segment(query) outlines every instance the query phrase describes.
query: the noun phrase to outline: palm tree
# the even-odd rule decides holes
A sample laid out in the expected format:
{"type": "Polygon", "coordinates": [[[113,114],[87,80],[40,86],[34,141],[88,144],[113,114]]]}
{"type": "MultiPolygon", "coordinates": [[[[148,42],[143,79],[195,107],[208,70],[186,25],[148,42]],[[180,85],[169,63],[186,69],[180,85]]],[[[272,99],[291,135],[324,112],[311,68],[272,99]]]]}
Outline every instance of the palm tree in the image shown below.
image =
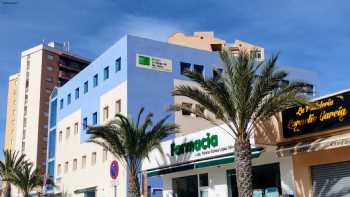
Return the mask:
{"type": "Polygon", "coordinates": [[[17,186],[22,192],[24,197],[30,197],[29,193],[35,189],[43,186],[44,183],[44,179],[40,172],[39,168],[34,168],[32,163],[27,163],[19,170],[13,171],[7,180],[17,186]]]}
{"type": "Polygon", "coordinates": [[[15,172],[20,170],[27,161],[25,159],[25,155],[20,153],[16,151],[6,150],[4,150],[4,160],[2,161],[0,161],[0,177],[1,175],[3,182],[4,180],[4,196],[6,197],[10,197],[11,195],[11,185],[9,181],[7,181],[12,174],[12,172],[15,172]]]}
{"type": "Polygon", "coordinates": [[[89,127],[87,134],[91,134],[89,141],[90,142],[100,145],[109,151],[117,158],[126,163],[128,171],[128,197],[139,197],[140,195],[138,173],[141,167],[142,161],[146,158],[148,158],[148,154],[154,149],[160,149],[160,142],[171,134],[173,134],[177,131],[177,127],[175,124],[167,123],[166,122],[169,117],[168,115],[153,125],[152,120],[153,114],[149,112],[141,124],[141,118],[144,108],[140,108],[136,122],[130,117],[126,117],[120,114],[117,114],[115,119],[103,126],[89,127]]]}
{"type": "Polygon", "coordinates": [[[248,197],[252,196],[252,171],[250,138],[254,131],[254,126],[261,121],[265,120],[273,115],[290,107],[307,102],[306,94],[310,89],[307,83],[299,81],[285,81],[288,73],[275,67],[278,56],[273,56],[267,60],[262,62],[256,61],[255,53],[250,53],[243,51],[236,56],[230,52],[225,50],[220,55],[224,69],[222,74],[219,69],[214,69],[214,75],[211,77],[205,77],[200,73],[189,70],[185,71],[185,75],[200,86],[180,85],[175,88],[172,93],[173,96],[183,96],[191,99],[197,102],[205,111],[197,109],[190,109],[184,105],[178,104],[173,105],[171,110],[186,110],[217,125],[224,124],[229,128],[228,132],[234,137],[235,143],[235,164],[237,179],[237,185],[240,197],[248,197]]]}

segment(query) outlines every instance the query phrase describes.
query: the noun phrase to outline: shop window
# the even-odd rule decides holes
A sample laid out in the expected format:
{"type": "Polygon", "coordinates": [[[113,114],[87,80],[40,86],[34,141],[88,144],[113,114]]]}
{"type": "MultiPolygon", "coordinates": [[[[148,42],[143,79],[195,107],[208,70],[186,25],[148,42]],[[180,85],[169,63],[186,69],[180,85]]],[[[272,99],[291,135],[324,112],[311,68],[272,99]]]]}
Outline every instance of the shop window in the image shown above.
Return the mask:
{"type": "Polygon", "coordinates": [[[94,74],[93,81],[93,87],[97,87],[98,85],[98,74],[96,74],[95,76],[94,74]]]}
{"type": "Polygon", "coordinates": [[[121,70],[121,58],[120,56],[117,60],[116,58],[115,65],[115,71],[118,72],[121,70]]]}
{"type": "Polygon", "coordinates": [[[208,174],[206,173],[204,174],[200,174],[199,177],[199,181],[200,187],[208,187],[209,186],[208,183],[208,174]]]}
{"type": "Polygon", "coordinates": [[[194,197],[198,197],[198,180],[197,175],[191,175],[193,176],[188,176],[184,177],[174,178],[172,181],[173,194],[174,196],[185,197],[189,196],[194,197]]]}
{"type": "Polygon", "coordinates": [[[180,62],[180,71],[181,75],[184,75],[186,70],[190,70],[191,68],[191,64],[189,63],[184,62],[180,62]]]}
{"type": "MultiPolygon", "coordinates": [[[[273,163],[275,164],[270,164],[258,166],[254,166],[252,170],[253,176],[253,188],[256,193],[264,193],[267,188],[271,189],[276,187],[278,191],[281,192],[281,188],[280,173],[279,164],[277,163],[273,163]]],[[[229,197],[233,197],[238,196],[238,193],[236,179],[236,175],[235,170],[229,170],[227,171],[228,189],[229,197]]]]}
{"type": "Polygon", "coordinates": [[[104,68],[104,80],[108,79],[109,77],[109,67],[108,66],[104,68]]]}
{"type": "Polygon", "coordinates": [[[187,116],[191,115],[192,105],[191,103],[182,103],[182,109],[183,107],[182,111],[182,115],[187,116]]]}

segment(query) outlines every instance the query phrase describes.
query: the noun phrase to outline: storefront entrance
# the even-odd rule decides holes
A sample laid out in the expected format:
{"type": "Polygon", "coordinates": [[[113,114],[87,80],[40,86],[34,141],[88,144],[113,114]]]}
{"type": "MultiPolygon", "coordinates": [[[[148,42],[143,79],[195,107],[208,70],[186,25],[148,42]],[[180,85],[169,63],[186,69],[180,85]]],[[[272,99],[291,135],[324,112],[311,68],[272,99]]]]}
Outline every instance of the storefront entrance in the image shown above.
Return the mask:
{"type": "Polygon", "coordinates": [[[349,195],[350,191],[350,161],[345,161],[347,162],[343,162],[328,164],[313,166],[311,166],[311,173],[312,179],[313,193],[315,197],[326,197],[341,196],[345,196],[349,195]]]}
{"type": "Polygon", "coordinates": [[[208,183],[209,183],[208,179],[208,175],[206,172],[205,174],[193,175],[184,177],[174,178],[172,181],[172,185],[174,197],[208,197],[208,183]]]}
{"type": "MultiPolygon", "coordinates": [[[[273,190],[273,187],[277,189],[280,194],[281,191],[280,170],[278,162],[273,164],[264,165],[258,166],[254,166],[253,169],[253,189],[254,189],[256,193],[260,193],[263,194],[267,188],[268,189],[273,190]]],[[[229,170],[227,171],[227,175],[228,191],[229,197],[237,197],[238,195],[235,170],[229,170]]]]}

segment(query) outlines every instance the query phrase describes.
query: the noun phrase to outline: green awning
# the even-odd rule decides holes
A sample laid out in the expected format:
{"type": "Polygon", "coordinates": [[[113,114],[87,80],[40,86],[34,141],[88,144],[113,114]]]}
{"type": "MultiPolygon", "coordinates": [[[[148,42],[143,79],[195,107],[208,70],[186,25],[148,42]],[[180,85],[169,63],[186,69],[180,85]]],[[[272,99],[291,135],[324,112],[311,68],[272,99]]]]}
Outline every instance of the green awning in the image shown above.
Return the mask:
{"type": "MultiPolygon", "coordinates": [[[[146,171],[147,176],[149,177],[156,176],[173,173],[183,171],[195,169],[205,168],[206,167],[217,166],[234,163],[235,160],[234,155],[230,154],[229,155],[225,154],[227,155],[222,155],[217,157],[206,159],[201,160],[190,163],[183,164],[159,168],[146,171]]],[[[252,158],[256,158],[260,156],[260,155],[263,151],[263,148],[259,147],[260,148],[253,148],[251,152],[252,158]]]]}

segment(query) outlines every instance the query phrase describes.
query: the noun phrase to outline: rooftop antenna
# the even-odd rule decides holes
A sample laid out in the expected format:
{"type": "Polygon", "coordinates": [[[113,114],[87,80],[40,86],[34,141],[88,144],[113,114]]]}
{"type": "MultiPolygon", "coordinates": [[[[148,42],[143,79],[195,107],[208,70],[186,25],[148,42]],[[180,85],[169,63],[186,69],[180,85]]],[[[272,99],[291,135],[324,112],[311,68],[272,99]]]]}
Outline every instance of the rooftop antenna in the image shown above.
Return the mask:
{"type": "Polygon", "coordinates": [[[67,41],[67,52],[70,52],[70,41],[67,41]]]}

